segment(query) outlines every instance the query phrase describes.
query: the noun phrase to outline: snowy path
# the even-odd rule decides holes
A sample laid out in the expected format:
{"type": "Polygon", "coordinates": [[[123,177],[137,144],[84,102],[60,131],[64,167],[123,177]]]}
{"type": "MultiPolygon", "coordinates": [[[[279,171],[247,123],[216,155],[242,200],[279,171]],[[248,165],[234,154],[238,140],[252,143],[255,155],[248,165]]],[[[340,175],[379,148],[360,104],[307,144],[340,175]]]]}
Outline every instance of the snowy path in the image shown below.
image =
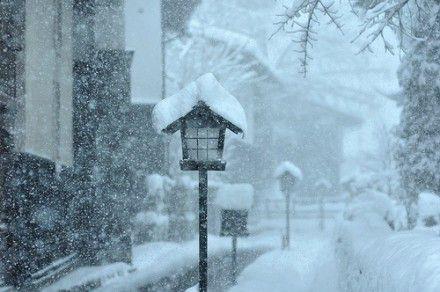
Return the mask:
{"type": "Polygon", "coordinates": [[[240,274],[237,285],[228,291],[232,292],[268,291],[277,292],[285,292],[294,291],[298,292],[307,291],[318,291],[337,292],[337,271],[335,263],[333,243],[327,237],[320,234],[314,235],[304,235],[296,236],[291,249],[289,250],[277,250],[269,252],[263,255],[250,265],[240,274]]]}
{"type": "MultiPolygon", "coordinates": [[[[134,291],[138,290],[149,291],[173,291],[172,287],[181,287],[185,289],[197,282],[198,242],[196,240],[182,243],[164,242],[147,243],[133,248],[133,265],[118,263],[93,267],[82,267],[67,275],[52,285],[44,289],[45,292],[53,291],[82,289],[98,291],[134,291]],[[158,287],[162,287],[162,290],[153,290],[158,287]]],[[[211,274],[212,283],[221,291],[230,284],[224,276],[225,270],[229,263],[230,257],[231,239],[209,235],[209,260],[212,267],[211,274]]],[[[274,242],[269,238],[257,236],[239,240],[239,259],[243,268],[260,255],[276,247],[274,242]]]]}
{"type": "MultiPolygon", "coordinates": [[[[209,292],[220,292],[225,291],[232,286],[232,282],[230,268],[230,257],[229,253],[224,253],[217,256],[211,256],[209,259],[208,266],[209,292]]],[[[184,274],[178,275],[173,275],[173,277],[166,277],[154,283],[141,287],[140,291],[183,291],[197,284],[198,280],[198,267],[194,266],[184,274]]],[[[238,271],[240,272],[248,265],[266,251],[263,250],[243,250],[238,252],[237,256],[238,258],[238,271]]]]}
{"type": "MultiPolygon", "coordinates": [[[[292,248],[288,251],[283,251],[279,249],[281,245],[281,235],[284,230],[284,217],[280,217],[260,220],[252,225],[250,237],[239,239],[238,246],[239,275],[238,280],[238,285],[229,290],[235,292],[248,291],[252,292],[267,291],[275,292],[294,291],[324,291],[335,292],[337,280],[334,256],[334,248],[330,239],[333,234],[331,230],[332,219],[326,223],[327,231],[319,231],[319,222],[316,217],[296,218],[292,221],[292,248]]],[[[53,291],[82,289],[98,291],[184,291],[196,283],[198,278],[198,244],[197,239],[189,242],[180,243],[164,242],[149,243],[135,247],[133,251],[133,265],[118,263],[97,267],[83,267],[76,270],[43,291],[53,291]]],[[[231,239],[209,235],[209,275],[210,291],[227,291],[230,287],[230,257],[231,239]]]]}

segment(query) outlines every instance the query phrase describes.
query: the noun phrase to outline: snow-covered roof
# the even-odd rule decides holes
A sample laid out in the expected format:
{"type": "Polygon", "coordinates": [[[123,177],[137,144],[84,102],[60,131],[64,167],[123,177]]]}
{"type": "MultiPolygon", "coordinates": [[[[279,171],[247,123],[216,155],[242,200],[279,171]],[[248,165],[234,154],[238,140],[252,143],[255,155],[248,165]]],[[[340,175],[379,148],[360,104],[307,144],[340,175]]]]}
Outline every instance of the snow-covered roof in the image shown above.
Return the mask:
{"type": "Polygon", "coordinates": [[[218,206],[223,209],[230,210],[247,210],[251,208],[253,202],[253,198],[254,192],[252,185],[248,184],[226,184],[219,188],[216,196],[215,203],[218,206]]]}
{"type": "Polygon", "coordinates": [[[153,114],[153,123],[156,131],[161,132],[165,130],[172,124],[189,113],[201,102],[216,114],[220,116],[239,129],[245,134],[247,130],[247,126],[245,112],[238,100],[233,96],[220,84],[212,73],[207,73],[190,83],[184,88],[177,93],[161,101],[154,107],[153,114]]]}
{"type": "Polygon", "coordinates": [[[242,50],[257,60],[259,64],[263,66],[268,73],[276,79],[280,78],[279,73],[273,65],[268,59],[265,55],[260,49],[256,40],[244,34],[214,26],[209,26],[203,25],[198,22],[191,22],[191,31],[192,33],[217,42],[221,42],[242,50]]]}
{"type": "Polygon", "coordinates": [[[302,180],[303,176],[302,171],[295,165],[292,162],[288,161],[284,161],[276,168],[275,173],[275,177],[280,178],[283,174],[288,173],[300,180],[302,180]]]}

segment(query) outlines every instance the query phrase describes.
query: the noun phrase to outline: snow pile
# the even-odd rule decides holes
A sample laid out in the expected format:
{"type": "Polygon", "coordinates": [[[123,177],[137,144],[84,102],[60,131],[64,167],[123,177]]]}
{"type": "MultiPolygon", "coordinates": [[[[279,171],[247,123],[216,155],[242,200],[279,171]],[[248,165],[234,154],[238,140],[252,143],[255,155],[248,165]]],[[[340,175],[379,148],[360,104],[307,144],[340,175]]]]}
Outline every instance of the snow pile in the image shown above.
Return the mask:
{"type": "Polygon", "coordinates": [[[198,284],[194,286],[184,291],[187,292],[198,292],[199,290],[199,286],[198,284]]]}
{"type": "Polygon", "coordinates": [[[352,223],[345,222],[338,234],[337,256],[340,267],[340,286],[346,291],[440,291],[440,239],[436,235],[414,232],[392,232],[352,223]]]}
{"type": "Polygon", "coordinates": [[[156,130],[160,133],[172,123],[188,114],[200,101],[208,106],[211,110],[242,130],[243,134],[247,132],[247,126],[245,112],[243,108],[236,98],[229,93],[217,80],[212,73],[207,73],[197,79],[189,84],[179,92],[161,101],[154,107],[153,114],[153,122],[156,130]]]}
{"type": "Polygon", "coordinates": [[[275,177],[279,178],[281,176],[286,173],[288,173],[297,178],[300,180],[302,180],[303,176],[302,171],[297,166],[292,163],[288,161],[284,161],[276,168],[275,173],[275,177]]]}
{"type": "Polygon", "coordinates": [[[137,213],[135,217],[133,219],[133,224],[138,225],[168,225],[168,220],[169,222],[168,216],[156,212],[150,211],[144,211],[137,213]]]}
{"type": "Polygon", "coordinates": [[[198,181],[194,180],[189,176],[185,175],[181,176],[179,176],[176,180],[177,185],[178,185],[188,190],[196,189],[198,186],[198,181]]]}
{"type": "Polygon", "coordinates": [[[440,214],[440,197],[433,193],[427,192],[423,192],[419,194],[418,203],[418,225],[423,226],[430,227],[439,224],[440,214]]]}
{"type": "Polygon", "coordinates": [[[369,190],[355,197],[347,207],[343,215],[345,219],[352,221],[361,221],[368,224],[375,224],[382,221],[383,223],[387,222],[389,224],[393,221],[395,212],[394,202],[390,199],[388,195],[377,191],[369,190]]]}
{"type": "Polygon", "coordinates": [[[248,184],[225,184],[219,188],[216,197],[215,204],[222,209],[231,210],[248,210],[252,207],[253,201],[254,191],[252,185],[248,184]]]}
{"type": "Polygon", "coordinates": [[[105,284],[106,282],[116,278],[120,278],[128,275],[131,269],[130,265],[123,263],[114,263],[101,266],[80,267],[46,288],[41,290],[45,292],[58,291],[84,291],[92,289],[94,287],[98,287],[105,284]]]}
{"type": "Polygon", "coordinates": [[[423,231],[402,231],[398,232],[392,231],[387,219],[391,212],[393,207],[383,194],[375,192],[362,195],[349,206],[344,214],[344,218],[339,223],[336,229],[336,254],[339,272],[340,287],[342,291],[440,291],[440,238],[434,234],[423,231]]]}
{"type": "Polygon", "coordinates": [[[171,188],[170,187],[174,185],[174,181],[168,177],[156,173],[154,174],[148,175],[147,180],[148,189],[151,196],[152,195],[156,195],[162,198],[164,197],[164,193],[168,190],[171,188]]]}

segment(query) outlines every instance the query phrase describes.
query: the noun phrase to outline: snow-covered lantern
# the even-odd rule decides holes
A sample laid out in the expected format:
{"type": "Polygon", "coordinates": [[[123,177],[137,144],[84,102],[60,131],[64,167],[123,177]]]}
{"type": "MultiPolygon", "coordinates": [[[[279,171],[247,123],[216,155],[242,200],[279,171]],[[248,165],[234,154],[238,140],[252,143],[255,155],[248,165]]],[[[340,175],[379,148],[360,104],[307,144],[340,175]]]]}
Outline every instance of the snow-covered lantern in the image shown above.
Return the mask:
{"type": "Polygon", "coordinates": [[[154,125],[158,131],[170,134],[174,133],[179,130],[181,131],[182,149],[182,154],[183,158],[180,164],[182,170],[197,170],[201,169],[212,170],[224,170],[226,162],[222,161],[226,128],[237,134],[246,132],[246,120],[244,110],[238,101],[225,89],[220,84],[216,79],[213,74],[207,73],[188,85],[176,94],[159,102],[155,107],[153,113],[154,125]]]}
{"type": "Polygon", "coordinates": [[[230,184],[222,186],[218,191],[215,202],[217,206],[221,209],[221,223],[220,236],[231,236],[235,237],[240,236],[245,236],[249,235],[247,226],[248,214],[253,202],[254,191],[252,185],[248,184],[230,184]]]}
{"type": "Polygon", "coordinates": [[[288,161],[283,161],[277,168],[275,172],[275,177],[279,180],[280,186],[281,191],[286,193],[287,192],[291,192],[293,188],[296,184],[298,181],[302,180],[302,173],[300,169],[295,165],[292,163],[288,161]]]}
{"type": "Polygon", "coordinates": [[[284,161],[279,165],[275,171],[275,177],[279,180],[280,186],[281,191],[285,194],[286,208],[286,232],[283,236],[282,247],[285,248],[290,248],[290,204],[291,199],[290,197],[294,187],[296,185],[297,181],[302,180],[302,172],[297,166],[292,163],[288,161],[284,161]]]}

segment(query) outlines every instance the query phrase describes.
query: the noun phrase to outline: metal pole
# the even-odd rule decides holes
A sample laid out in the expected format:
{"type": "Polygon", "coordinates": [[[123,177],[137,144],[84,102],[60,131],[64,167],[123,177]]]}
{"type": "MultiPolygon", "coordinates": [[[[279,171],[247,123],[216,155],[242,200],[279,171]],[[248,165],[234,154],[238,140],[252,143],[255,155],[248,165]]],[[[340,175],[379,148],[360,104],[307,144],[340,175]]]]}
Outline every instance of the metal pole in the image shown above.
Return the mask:
{"type": "Polygon", "coordinates": [[[203,292],[207,292],[208,282],[208,274],[207,276],[208,268],[208,259],[207,246],[208,242],[207,223],[207,215],[208,211],[207,208],[208,186],[208,178],[206,169],[200,169],[199,172],[199,291],[203,292]]]}
{"type": "Polygon", "coordinates": [[[324,205],[323,197],[321,194],[320,199],[320,207],[319,205],[320,213],[320,229],[322,232],[325,228],[325,224],[324,220],[325,222],[324,205]]]}
{"type": "Polygon", "coordinates": [[[232,239],[232,279],[233,285],[236,285],[237,267],[237,236],[233,236],[232,239]]]}
{"type": "Polygon", "coordinates": [[[286,246],[288,250],[290,247],[290,191],[288,190],[286,190],[286,246]]]}

